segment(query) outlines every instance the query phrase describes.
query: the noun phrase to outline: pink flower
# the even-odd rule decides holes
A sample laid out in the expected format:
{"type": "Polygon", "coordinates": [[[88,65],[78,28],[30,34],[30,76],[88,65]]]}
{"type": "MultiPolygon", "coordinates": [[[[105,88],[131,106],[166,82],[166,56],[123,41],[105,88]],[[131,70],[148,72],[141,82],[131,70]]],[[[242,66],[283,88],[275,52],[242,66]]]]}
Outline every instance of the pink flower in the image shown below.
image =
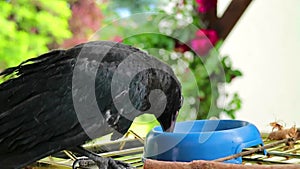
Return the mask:
{"type": "Polygon", "coordinates": [[[214,8],[216,8],[217,4],[217,0],[196,0],[196,2],[198,5],[198,12],[201,13],[206,13],[210,10],[214,8]]]}
{"type": "Polygon", "coordinates": [[[203,56],[207,55],[211,48],[213,48],[215,44],[216,44],[219,39],[216,31],[214,30],[198,30],[195,35],[195,38],[191,40],[191,46],[192,48],[198,55],[203,56]]]}
{"type": "Polygon", "coordinates": [[[122,42],[123,41],[122,37],[118,36],[114,36],[112,40],[112,41],[117,42],[122,42]]]}

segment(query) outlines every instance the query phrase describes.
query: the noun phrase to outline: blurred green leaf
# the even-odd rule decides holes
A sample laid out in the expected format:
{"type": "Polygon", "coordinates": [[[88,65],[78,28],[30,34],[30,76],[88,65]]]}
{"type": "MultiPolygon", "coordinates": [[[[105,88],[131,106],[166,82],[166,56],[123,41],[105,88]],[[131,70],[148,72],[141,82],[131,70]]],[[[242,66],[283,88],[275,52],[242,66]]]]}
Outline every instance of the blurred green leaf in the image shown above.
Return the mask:
{"type": "Polygon", "coordinates": [[[26,59],[37,56],[48,51],[49,51],[49,44],[60,44],[65,39],[71,36],[68,25],[68,20],[71,14],[70,8],[67,0],[38,1],[34,0],[13,0],[9,1],[0,1],[0,23],[1,27],[0,32],[0,71],[6,67],[15,66],[26,59]]]}

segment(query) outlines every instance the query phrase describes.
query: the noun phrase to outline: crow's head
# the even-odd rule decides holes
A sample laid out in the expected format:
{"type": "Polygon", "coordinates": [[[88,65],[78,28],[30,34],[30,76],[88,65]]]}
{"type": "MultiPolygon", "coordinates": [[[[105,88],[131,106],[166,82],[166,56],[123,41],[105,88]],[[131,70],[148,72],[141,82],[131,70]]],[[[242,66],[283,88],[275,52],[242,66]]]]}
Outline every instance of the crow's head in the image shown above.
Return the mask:
{"type": "Polygon", "coordinates": [[[178,112],[182,105],[181,85],[170,67],[166,64],[151,56],[144,52],[133,47],[122,44],[105,42],[95,42],[91,49],[85,50],[87,54],[83,56],[89,56],[91,51],[96,51],[95,53],[100,55],[105,53],[105,57],[101,60],[96,77],[95,92],[97,96],[98,105],[102,113],[109,125],[113,127],[117,131],[122,134],[126,132],[134,118],[145,113],[153,114],[160,123],[164,131],[172,131],[175,123],[178,112]]]}
{"type": "Polygon", "coordinates": [[[168,132],[172,132],[174,128],[175,123],[179,110],[183,103],[183,98],[181,94],[181,86],[179,82],[175,76],[173,72],[167,65],[161,64],[161,69],[153,68],[145,70],[137,74],[133,80],[132,80],[129,94],[132,102],[135,106],[138,109],[144,113],[149,113],[155,115],[155,116],[161,125],[163,130],[168,132]]]}

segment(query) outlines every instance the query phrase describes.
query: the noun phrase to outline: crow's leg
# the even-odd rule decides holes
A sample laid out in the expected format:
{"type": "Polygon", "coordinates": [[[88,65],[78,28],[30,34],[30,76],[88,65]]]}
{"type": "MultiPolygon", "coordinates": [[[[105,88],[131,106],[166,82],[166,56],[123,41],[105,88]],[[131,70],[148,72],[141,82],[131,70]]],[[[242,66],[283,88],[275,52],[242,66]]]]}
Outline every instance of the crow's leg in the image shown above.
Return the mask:
{"type": "MultiPolygon", "coordinates": [[[[100,169],[130,169],[134,168],[129,164],[116,160],[111,159],[113,158],[105,158],[100,156],[95,153],[85,149],[83,147],[79,146],[69,149],[72,151],[85,156],[94,161],[100,169]]],[[[84,163],[89,163],[89,160],[85,159],[82,159],[84,163]]],[[[79,160],[80,162],[80,159],[79,160]]]]}

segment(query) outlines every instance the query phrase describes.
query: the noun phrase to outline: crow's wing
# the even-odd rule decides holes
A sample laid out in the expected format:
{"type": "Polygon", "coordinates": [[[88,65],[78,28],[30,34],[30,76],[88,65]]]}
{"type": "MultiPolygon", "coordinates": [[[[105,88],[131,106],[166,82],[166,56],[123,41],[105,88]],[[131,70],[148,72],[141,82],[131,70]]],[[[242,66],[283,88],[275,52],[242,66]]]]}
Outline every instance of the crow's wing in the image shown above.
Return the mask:
{"type": "Polygon", "coordinates": [[[53,152],[55,152],[65,147],[67,141],[70,141],[68,144],[74,144],[74,136],[82,137],[76,140],[76,144],[80,144],[84,143],[85,137],[73,109],[71,91],[72,65],[72,58],[63,59],[62,52],[55,51],[42,56],[41,60],[32,65],[28,64],[19,69],[20,77],[9,80],[0,86],[0,101],[1,105],[0,114],[0,166],[17,167],[27,164],[53,152]],[[47,62],[47,58],[53,57],[52,62],[56,58],[61,58],[53,63],[47,62]],[[72,138],[71,141],[67,138],[72,138]]]}
{"type": "MultiPolygon", "coordinates": [[[[97,69],[96,92],[98,106],[104,114],[108,110],[116,112],[115,108],[112,102],[110,85],[113,74],[119,63],[132,52],[138,51],[128,46],[105,42],[91,43],[91,47],[98,47],[101,53],[103,46],[113,47],[98,66],[93,68],[93,60],[97,60],[96,56],[77,58],[81,51],[82,45],[65,51],[63,50],[53,51],[36,58],[27,61],[16,67],[8,69],[0,74],[7,75],[15,74],[18,76],[5,82],[0,85],[0,101],[1,105],[0,114],[0,166],[5,166],[8,168],[18,168],[58,151],[70,147],[82,144],[90,138],[86,135],[79,122],[74,107],[72,98],[72,81],[75,62],[84,67],[84,71],[88,74],[97,69]]],[[[100,136],[112,131],[103,120],[96,124],[89,124],[96,130],[100,130],[97,134],[100,136]]],[[[117,127],[122,134],[129,128],[131,121],[121,117],[117,127]]],[[[89,97],[91,93],[81,93],[80,98],[85,99],[85,103],[89,103],[89,97]]],[[[86,106],[88,112],[89,106],[86,106]]]]}

